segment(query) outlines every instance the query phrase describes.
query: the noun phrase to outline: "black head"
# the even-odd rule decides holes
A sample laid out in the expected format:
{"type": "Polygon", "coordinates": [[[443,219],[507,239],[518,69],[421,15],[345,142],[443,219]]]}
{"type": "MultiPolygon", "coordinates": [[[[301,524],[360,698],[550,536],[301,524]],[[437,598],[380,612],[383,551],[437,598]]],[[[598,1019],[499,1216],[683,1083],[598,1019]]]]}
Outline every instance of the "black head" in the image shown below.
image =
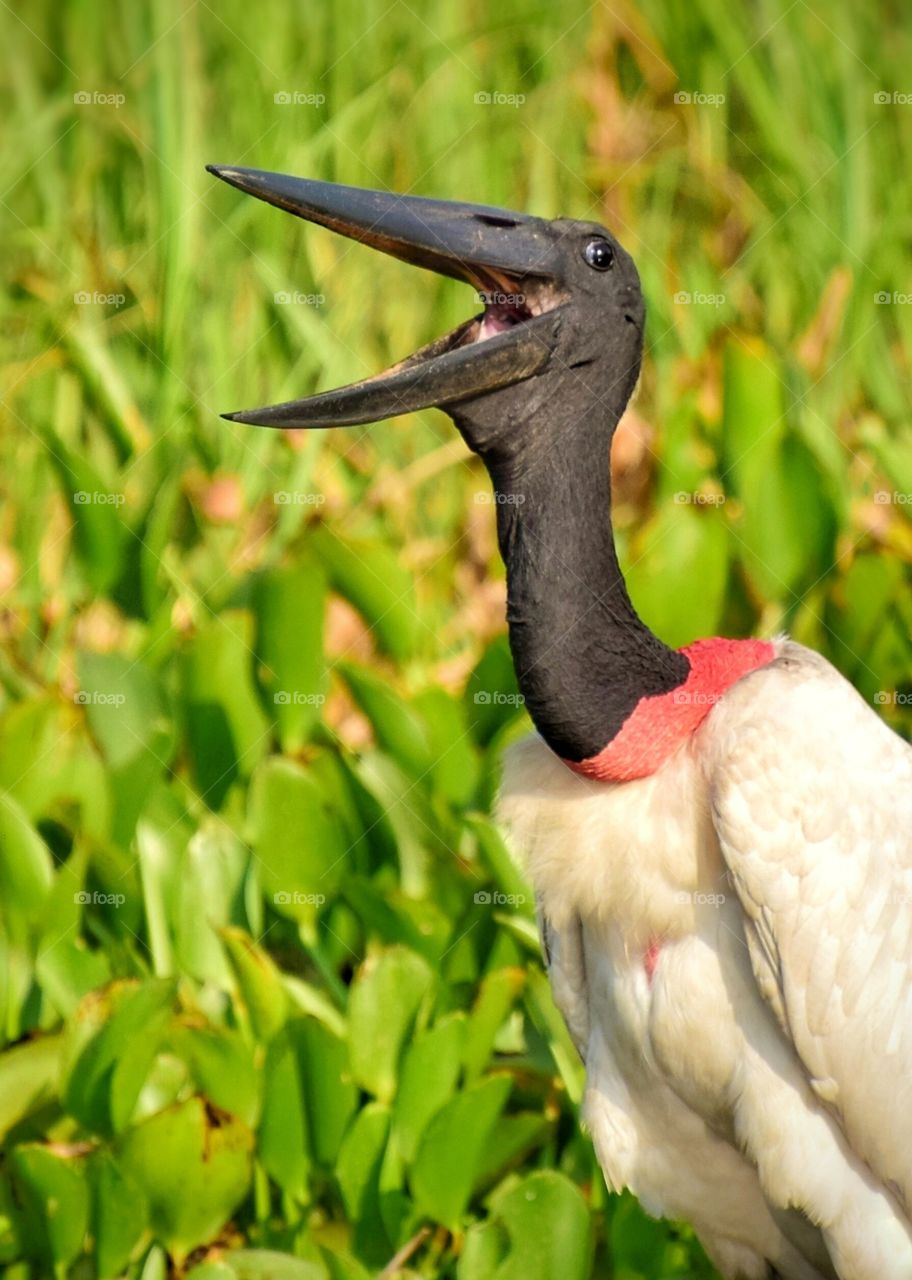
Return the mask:
{"type": "Polygon", "coordinates": [[[635,264],[608,231],[594,223],[560,219],[550,221],[489,207],[390,194],[226,166],[209,166],[210,171],[229,183],[272,204],[411,263],[469,282],[484,303],[483,312],[383,373],[349,386],[284,404],[226,415],[230,420],[285,429],[355,425],[435,405],[451,414],[470,447],[491,464],[518,460],[547,443],[546,437],[601,405],[606,425],[615,425],[638,377],[643,341],[644,306],[635,264]]]}

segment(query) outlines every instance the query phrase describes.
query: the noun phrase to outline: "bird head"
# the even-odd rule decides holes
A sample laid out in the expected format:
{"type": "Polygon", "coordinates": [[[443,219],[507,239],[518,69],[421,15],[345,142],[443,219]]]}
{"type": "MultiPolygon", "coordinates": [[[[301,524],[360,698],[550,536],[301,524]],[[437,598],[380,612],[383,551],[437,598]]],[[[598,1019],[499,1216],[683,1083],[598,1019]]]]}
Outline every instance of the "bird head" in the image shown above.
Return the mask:
{"type": "Polygon", "coordinates": [[[284,429],[323,428],[367,423],[435,405],[450,413],[468,443],[489,465],[512,467],[554,441],[554,433],[601,406],[606,424],[615,425],[638,377],[643,341],[644,305],[634,262],[609,232],[596,223],[566,219],[547,220],[487,206],[399,195],[235,167],[211,165],[210,172],[239,189],[291,213],[405,261],[471,284],[484,304],[482,312],[380,374],[343,387],[285,403],[223,415],[233,421],[284,429]]]}

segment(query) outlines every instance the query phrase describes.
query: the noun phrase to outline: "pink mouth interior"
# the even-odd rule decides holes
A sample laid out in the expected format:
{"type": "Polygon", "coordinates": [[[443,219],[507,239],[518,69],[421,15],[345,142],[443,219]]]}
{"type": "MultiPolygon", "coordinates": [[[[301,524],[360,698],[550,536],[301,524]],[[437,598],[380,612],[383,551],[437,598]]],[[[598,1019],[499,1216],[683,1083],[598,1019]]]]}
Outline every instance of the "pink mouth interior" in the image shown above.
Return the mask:
{"type": "Polygon", "coordinates": [[[485,304],[485,310],[475,341],[481,341],[503,332],[531,318],[533,314],[528,305],[524,296],[519,293],[490,292],[480,295],[485,304]]]}

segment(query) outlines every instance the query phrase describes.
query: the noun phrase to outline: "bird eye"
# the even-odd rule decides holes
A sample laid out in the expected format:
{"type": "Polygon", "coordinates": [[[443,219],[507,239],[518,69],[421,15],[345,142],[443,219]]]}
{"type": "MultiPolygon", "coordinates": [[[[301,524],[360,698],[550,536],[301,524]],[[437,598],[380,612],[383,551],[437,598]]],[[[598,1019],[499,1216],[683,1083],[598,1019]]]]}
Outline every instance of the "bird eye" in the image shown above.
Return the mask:
{"type": "Polygon", "coordinates": [[[610,243],[602,238],[596,238],[589,241],[584,248],[583,256],[588,265],[599,271],[605,271],[611,268],[614,262],[614,251],[610,243]]]}

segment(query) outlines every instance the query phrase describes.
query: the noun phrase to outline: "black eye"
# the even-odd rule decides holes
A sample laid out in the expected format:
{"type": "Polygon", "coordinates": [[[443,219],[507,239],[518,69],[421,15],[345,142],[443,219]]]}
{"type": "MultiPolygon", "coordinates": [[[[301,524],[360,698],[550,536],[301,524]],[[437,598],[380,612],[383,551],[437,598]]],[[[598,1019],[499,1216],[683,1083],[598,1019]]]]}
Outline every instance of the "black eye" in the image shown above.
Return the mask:
{"type": "Polygon", "coordinates": [[[605,271],[611,268],[614,262],[614,251],[610,243],[602,238],[596,238],[589,241],[584,248],[583,255],[586,263],[598,271],[605,271]]]}

